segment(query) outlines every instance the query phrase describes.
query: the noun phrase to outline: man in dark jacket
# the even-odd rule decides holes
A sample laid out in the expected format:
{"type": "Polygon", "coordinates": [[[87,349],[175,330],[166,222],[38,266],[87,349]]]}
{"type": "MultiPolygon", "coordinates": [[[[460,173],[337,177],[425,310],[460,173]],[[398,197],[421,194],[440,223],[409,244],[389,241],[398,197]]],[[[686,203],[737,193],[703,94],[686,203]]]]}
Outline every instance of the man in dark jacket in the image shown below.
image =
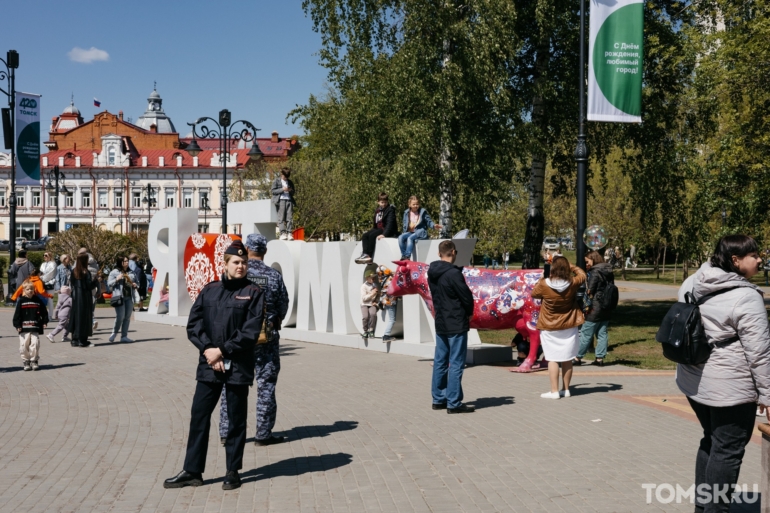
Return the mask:
{"type": "Polygon", "coordinates": [[[241,241],[236,239],[225,252],[226,271],[223,280],[208,283],[199,294],[190,312],[187,328],[188,338],[199,351],[199,362],[196,374],[197,385],[193,401],[187,450],[183,471],[164,482],[164,488],[180,488],[186,486],[200,486],[205,465],[212,414],[219,400],[222,388],[226,384],[229,421],[230,425],[225,445],[227,472],[222,488],[226,490],[240,487],[240,477],[237,471],[241,469],[246,436],[246,426],[248,391],[254,380],[255,358],[255,346],[263,322],[264,302],[264,291],[247,279],[247,253],[241,241]]]}
{"type": "Polygon", "coordinates": [[[398,229],[396,221],[396,214],[395,207],[389,204],[389,198],[387,193],[381,192],[378,197],[378,206],[373,215],[373,228],[362,235],[362,255],[358,257],[355,261],[360,264],[367,264],[372,263],[377,240],[387,237],[394,238],[398,235],[398,229]]]}
{"type": "Polygon", "coordinates": [[[602,309],[602,302],[609,285],[614,283],[614,275],[612,265],[604,262],[603,258],[598,252],[592,251],[585,258],[588,277],[586,288],[586,294],[591,300],[591,308],[585,316],[585,322],[580,329],[580,347],[573,364],[581,365],[584,357],[595,335],[597,339],[594,364],[602,366],[608,347],[608,328],[611,312],[602,309]]]}
{"type": "Polygon", "coordinates": [[[474,407],[462,403],[463,395],[461,383],[466,356],[469,324],[473,311],[474,303],[473,296],[465,281],[461,268],[454,265],[457,254],[454,242],[446,240],[439,245],[439,261],[431,263],[428,272],[428,282],[433,301],[436,337],[432,384],[433,410],[447,409],[447,413],[468,413],[474,411],[474,407]]]}

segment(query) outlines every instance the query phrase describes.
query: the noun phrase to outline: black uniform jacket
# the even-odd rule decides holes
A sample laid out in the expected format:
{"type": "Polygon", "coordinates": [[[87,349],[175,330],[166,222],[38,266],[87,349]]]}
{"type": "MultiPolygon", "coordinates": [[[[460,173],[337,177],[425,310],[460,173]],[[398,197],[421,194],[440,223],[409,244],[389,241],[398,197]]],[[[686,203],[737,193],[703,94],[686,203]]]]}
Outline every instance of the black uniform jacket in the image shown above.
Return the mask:
{"type": "Polygon", "coordinates": [[[461,268],[450,263],[439,260],[431,263],[428,272],[428,281],[433,303],[435,315],[435,328],[437,334],[446,335],[460,334],[469,331],[469,320],[473,313],[474,305],[473,295],[465,281],[461,268]]]}
{"type": "Polygon", "coordinates": [[[263,322],[264,300],[264,291],[245,278],[211,282],[202,289],[191,310],[188,320],[187,331],[189,339],[200,352],[196,381],[209,382],[219,382],[242,385],[252,385],[255,377],[255,346],[263,322]],[[231,361],[230,369],[223,372],[216,372],[209,366],[203,353],[207,348],[220,348],[224,359],[231,361]]]}

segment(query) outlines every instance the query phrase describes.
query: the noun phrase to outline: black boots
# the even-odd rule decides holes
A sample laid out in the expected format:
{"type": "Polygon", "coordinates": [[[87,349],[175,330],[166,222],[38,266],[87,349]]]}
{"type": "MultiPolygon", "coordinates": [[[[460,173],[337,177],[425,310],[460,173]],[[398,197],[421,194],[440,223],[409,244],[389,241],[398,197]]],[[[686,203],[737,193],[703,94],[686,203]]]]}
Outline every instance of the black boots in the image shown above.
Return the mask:
{"type": "Polygon", "coordinates": [[[200,486],[203,484],[202,475],[197,473],[190,473],[184,470],[174,477],[165,480],[163,485],[165,489],[180,488],[188,486],[200,486]]]}
{"type": "Polygon", "coordinates": [[[238,471],[233,470],[227,472],[222,487],[223,490],[230,490],[240,488],[241,484],[241,480],[238,471]]]}

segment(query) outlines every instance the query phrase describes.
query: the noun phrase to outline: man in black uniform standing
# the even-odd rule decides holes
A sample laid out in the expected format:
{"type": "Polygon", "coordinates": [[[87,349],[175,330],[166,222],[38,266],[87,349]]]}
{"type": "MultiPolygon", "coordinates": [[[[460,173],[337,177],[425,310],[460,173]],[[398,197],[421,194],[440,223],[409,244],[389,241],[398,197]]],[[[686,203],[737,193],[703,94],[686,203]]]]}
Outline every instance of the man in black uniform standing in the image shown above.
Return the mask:
{"type": "Polygon", "coordinates": [[[227,473],[222,488],[228,490],[240,487],[241,482],[238,472],[242,467],[243,451],[245,447],[248,391],[254,380],[255,343],[263,323],[264,292],[246,277],[248,267],[246,250],[240,240],[235,240],[225,252],[225,272],[221,280],[207,284],[198,295],[189,315],[187,329],[189,339],[200,352],[196,375],[197,385],[193,401],[187,450],[183,471],[164,482],[164,488],[179,488],[187,486],[200,486],[205,465],[212,413],[217,405],[223,386],[227,383],[228,418],[231,428],[228,432],[225,445],[227,466],[227,473]]]}
{"type": "MultiPolygon", "coordinates": [[[[246,237],[245,246],[248,250],[249,262],[248,278],[265,291],[265,326],[256,346],[255,361],[255,370],[258,397],[256,408],[257,422],[256,445],[263,446],[285,442],[285,437],[273,436],[272,431],[276,421],[277,409],[275,390],[280,369],[279,342],[279,331],[289,306],[288,294],[281,275],[277,270],[265,264],[263,260],[267,250],[267,239],[261,234],[251,234],[246,237]]],[[[222,441],[226,440],[228,428],[227,398],[224,390],[220,402],[220,437],[222,441]]]]}

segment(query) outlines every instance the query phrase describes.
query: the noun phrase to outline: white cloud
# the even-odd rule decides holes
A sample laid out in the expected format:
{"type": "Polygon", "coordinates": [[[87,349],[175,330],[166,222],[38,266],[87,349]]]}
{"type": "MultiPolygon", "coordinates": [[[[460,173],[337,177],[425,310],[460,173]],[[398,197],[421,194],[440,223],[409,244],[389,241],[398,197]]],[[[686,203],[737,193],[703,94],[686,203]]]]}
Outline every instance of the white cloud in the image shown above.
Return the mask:
{"type": "Polygon", "coordinates": [[[109,61],[109,56],[108,52],[99,49],[95,47],[91,47],[90,49],[84,49],[79,47],[75,47],[67,54],[71,61],[89,64],[98,61],[109,61]]]}

